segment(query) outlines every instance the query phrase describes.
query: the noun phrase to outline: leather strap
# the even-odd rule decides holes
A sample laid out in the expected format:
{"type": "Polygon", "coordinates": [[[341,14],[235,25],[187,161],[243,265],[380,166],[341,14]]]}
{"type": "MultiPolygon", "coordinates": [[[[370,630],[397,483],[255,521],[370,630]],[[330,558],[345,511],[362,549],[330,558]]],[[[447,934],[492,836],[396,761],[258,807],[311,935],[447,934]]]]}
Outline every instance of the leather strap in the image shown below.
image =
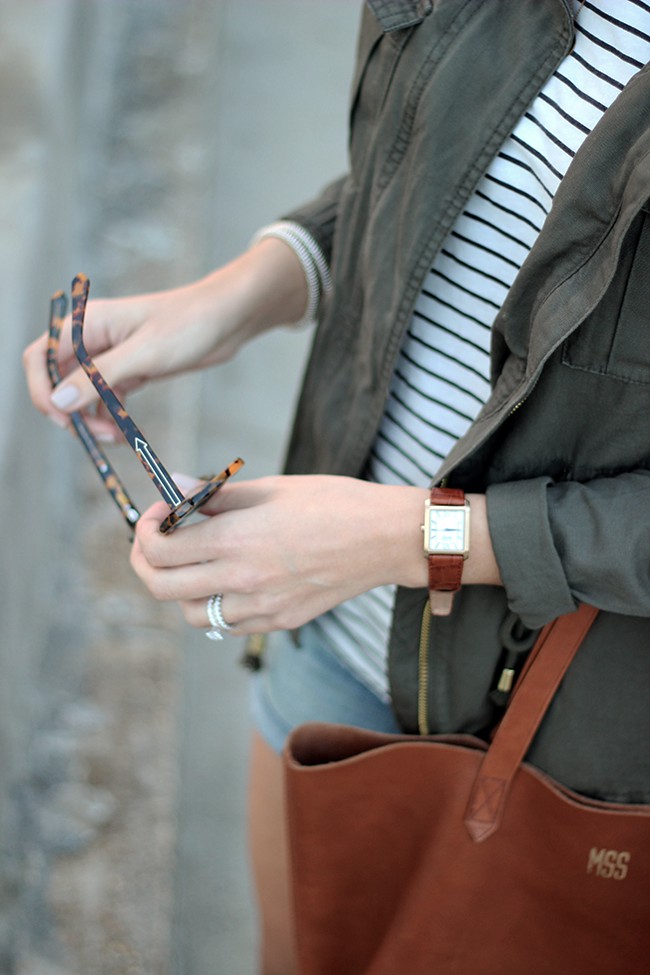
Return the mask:
{"type": "Polygon", "coordinates": [[[452,591],[429,589],[429,606],[431,614],[435,616],[446,616],[450,615],[453,607],[453,602],[456,591],[452,591]]]}
{"type": "Polygon", "coordinates": [[[459,555],[430,555],[428,560],[429,566],[429,590],[456,592],[460,588],[464,561],[463,557],[459,555]]]}
{"type": "Polygon", "coordinates": [[[524,676],[520,681],[483,761],[472,791],[465,818],[465,824],[472,838],[478,842],[486,839],[495,832],[500,823],[511,783],[558,688],[566,671],[598,613],[595,607],[584,604],[576,612],[560,617],[543,629],[531,653],[532,660],[524,676]]]}
{"type": "Polygon", "coordinates": [[[452,488],[444,488],[437,486],[430,489],[430,499],[432,504],[437,504],[463,506],[465,502],[465,494],[462,489],[452,488]]]}

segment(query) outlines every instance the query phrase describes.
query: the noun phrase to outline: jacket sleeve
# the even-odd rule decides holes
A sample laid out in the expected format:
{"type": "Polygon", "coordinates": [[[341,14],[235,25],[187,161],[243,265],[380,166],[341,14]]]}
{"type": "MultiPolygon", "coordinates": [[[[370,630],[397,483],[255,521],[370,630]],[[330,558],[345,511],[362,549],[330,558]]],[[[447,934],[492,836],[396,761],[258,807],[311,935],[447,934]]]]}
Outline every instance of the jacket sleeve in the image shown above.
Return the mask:
{"type": "Polygon", "coordinates": [[[341,193],[346,177],[341,177],[325,187],[318,197],[287,214],[283,215],[282,219],[293,221],[304,227],[314,238],[329,263],[331,263],[332,246],[341,193]]]}
{"type": "Polygon", "coordinates": [[[488,518],[491,536],[510,607],[529,628],[538,628],[557,616],[574,610],[579,602],[587,602],[607,611],[627,615],[650,617],[650,471],[635,471],[585,483],[571,482],[556,483],[546,477],[494,485],[487,489],[488,518]]]}

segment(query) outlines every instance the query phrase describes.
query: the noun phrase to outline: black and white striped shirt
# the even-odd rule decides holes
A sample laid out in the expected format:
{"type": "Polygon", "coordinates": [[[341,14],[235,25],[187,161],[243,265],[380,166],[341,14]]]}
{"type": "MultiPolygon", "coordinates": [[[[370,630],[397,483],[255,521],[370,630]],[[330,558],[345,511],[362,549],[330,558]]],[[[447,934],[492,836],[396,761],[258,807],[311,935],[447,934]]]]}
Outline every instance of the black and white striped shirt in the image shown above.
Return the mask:
{"type": "MultiPolygon", "coordinates": [[[[587,0],[576,3],[576,46],[555,71],[496,156],[454,226],[422,286],[395,371],[381,426],[372,453],[367,477],[382,483],[427,486],[445,456],[474,419],[489,393],[489,350],[491,325],[517,273],[541,229],[558,186],[579,146],[632,76],[650,59],[650,3],[639,0],[587,0]]],[[[394,599],[394,587],[382,587],[348,601],[313,622],[327,642],[356,675],[383,698],[389,696],[386,669],[388,636],[394,599]]]]}

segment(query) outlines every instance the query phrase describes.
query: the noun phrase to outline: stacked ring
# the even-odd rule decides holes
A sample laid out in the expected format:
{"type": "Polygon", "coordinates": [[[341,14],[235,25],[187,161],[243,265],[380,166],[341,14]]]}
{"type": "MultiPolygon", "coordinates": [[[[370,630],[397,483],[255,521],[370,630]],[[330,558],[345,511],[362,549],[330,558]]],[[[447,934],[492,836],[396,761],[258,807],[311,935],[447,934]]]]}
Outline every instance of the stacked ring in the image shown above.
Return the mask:
{"type": "Polygon", "coordinates": [[[222,608],[223,593],[218,593],[213,595],[208,599],[206,608],[207,614],[211,629],[207,631],[205,635],[212,640],[224,640],[224,634],[234,628],[224,619],[222,608]]]}

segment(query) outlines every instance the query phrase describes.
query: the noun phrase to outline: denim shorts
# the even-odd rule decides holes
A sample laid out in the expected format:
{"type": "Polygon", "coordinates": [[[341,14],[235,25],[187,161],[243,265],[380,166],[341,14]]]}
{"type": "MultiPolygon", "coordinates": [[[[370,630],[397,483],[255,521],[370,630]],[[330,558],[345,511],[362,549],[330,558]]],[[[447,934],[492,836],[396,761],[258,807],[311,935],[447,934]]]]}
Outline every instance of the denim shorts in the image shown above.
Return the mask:
{"type": "Polygon", "coordinates": [[[264,652],[262,668],[253,675],[251,686],[252,717],[254,726],[270,746],[279,753],[283,748],[287,736],[294,727],[310,720],[351,725],[391,733],[400,732],[389,702],[383,701],[355,676],[321,640],[316,630],[308,624],[300,630],[300,645],[296,646],[289,633],[279,632],[270,635],[264,652]]]}

